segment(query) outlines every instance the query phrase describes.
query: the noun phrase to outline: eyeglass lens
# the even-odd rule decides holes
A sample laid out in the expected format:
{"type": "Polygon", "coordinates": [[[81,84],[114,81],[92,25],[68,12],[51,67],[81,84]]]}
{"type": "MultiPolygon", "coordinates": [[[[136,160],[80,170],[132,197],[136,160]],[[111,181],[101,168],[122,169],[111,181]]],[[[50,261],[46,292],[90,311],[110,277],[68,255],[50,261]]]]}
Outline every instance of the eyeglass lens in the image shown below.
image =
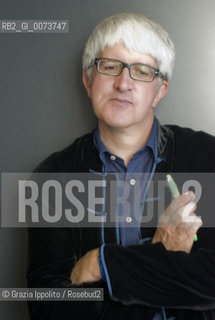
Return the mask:
{"type": "MultiPolygon", "coordinates": [[[[156,74],[155,71],[152,67],[146,65],[140,64],[132,64],[130,67],[130,75],[133,79],[145,81],[152,81],[156,74]]],[[[98,71],[102,73],[107,75],[111,75],[115,76],[120,74],[123,68],[123,63],[117,60],[109,59],[105,58],[100,60],[99,59],[98,67],[98,71]]]]}

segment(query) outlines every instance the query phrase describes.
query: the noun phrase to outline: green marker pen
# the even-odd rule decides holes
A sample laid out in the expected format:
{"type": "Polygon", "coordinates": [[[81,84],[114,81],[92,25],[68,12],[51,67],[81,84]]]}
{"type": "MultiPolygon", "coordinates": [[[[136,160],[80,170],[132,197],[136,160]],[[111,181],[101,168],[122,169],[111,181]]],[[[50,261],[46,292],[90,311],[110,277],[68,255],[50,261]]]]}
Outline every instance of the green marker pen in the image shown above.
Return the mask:
{"type": "MultiPolygon", "coordinates": [[[[174,199],[178,198],[180,195],[178,188],[174,180],[170,174],[167,174],[166,177],[168,185],[170,189],[172,195],[174,199]]],[[[195,235],[193,240],[195,243],[198,239],[197,235],[195,235]]]]}

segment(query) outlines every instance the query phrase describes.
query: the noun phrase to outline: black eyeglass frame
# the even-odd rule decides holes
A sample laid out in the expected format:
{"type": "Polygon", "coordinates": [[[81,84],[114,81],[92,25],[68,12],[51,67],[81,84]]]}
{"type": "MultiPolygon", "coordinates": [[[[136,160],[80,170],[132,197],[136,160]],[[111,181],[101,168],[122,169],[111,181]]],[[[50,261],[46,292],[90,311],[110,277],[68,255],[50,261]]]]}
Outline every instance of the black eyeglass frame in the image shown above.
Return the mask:
{"type": "Polygon", "coordinates": [[[127,67],[129,71],[129,76],[130,74],[131,79],[143,82],[152,82],[155,78],[159,76],[160,78],[164,79],[164,77],[163,75],[158,68],[155,68],[151,66],[145,64],[139,63],[135,63],[131,64],[125,63],[119,60],[110,58],[95,58],[93,65],[96,65],[97,71],[102,74],[109,76],[119,76],[122,72],[125,67],[127,67]],[[151,68],[154,72],[154,74],[152,80],[142,80],[132,77],[131,72],[131,66],[133,66],[134,65],[142,65],[151,68]],[[122,68],[119,74],[113,75],[102,72],[99,69],[99,62],[104,59],[116,61],[122,64],[122,68]]]}

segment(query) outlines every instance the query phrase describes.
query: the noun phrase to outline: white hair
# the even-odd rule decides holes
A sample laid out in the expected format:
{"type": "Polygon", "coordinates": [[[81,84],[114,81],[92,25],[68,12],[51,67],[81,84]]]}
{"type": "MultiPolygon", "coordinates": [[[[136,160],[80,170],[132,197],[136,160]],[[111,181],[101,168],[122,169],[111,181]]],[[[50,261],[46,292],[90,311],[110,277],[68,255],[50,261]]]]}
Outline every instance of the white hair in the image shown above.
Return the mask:
{"type": "Polygon", "coordinates": [[[92,72],[92,68],[88,68],[93,65],[95,58],[107,47],[112,47],[119,42],[123,42],[126,48],[127,48],[131,51],[135,51],[143,54],[147,54],[153,57],[156,61],[161,73],[164,75],[165,79],[169,80],[171,78],[175,59],[175,52],[174,45],[168,34],[158,23],[142,14],[136,13],[119,13],[106,18],[97,25],[89,37],[85,46],[82,59],[82,66],[87,72],[89,78],[91,81],[92,72]]]}

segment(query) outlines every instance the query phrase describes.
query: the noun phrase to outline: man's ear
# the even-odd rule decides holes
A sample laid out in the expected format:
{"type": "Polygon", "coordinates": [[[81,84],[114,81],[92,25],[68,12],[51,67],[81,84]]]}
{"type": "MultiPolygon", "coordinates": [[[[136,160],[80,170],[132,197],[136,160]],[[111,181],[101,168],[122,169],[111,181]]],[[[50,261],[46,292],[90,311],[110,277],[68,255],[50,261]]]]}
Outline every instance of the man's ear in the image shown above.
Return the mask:
{"type": "Polygon", "coordinates": [[[87,76],[86,70],[83,70],[82,76],[82,80],[85,88],[87,92],[89,98],[91,98],[91,87],[88,75],[87,76]]]}
{"type": "Polygon", "coordinates": [[[156,95],[153,102],[152,107],[156,107],[159,101],[167,94],[168,90],[168,81],[164,80],[163,81],[161,87],[160,86],[159,90],[156,95]]]}

